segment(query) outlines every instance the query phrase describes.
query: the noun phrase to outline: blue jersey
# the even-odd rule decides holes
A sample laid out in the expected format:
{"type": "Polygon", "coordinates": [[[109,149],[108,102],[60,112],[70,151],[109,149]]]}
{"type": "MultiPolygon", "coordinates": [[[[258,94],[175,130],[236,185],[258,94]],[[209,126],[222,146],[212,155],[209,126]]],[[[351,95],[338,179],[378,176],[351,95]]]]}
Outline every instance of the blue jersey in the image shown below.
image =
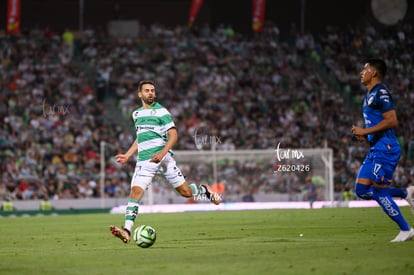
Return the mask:
{"type": "MultiPolygon", "coordinates": [[[[378,183],[387,184],[392,183],[392,179],[393,173],[398,163],[400,156],[400,147],[393,128],[367,135],[368,141],[371,147],[370,151],[361,166],[358,174],[358,178],[366,178],[378,183]]],[[[363,113],[366,129],[375,126],[383,120],[382,114],[394,109],[392,97],[388,89],[383,83],[379,83],[372,88],[370,92],[366,96],[363,105],[363,113]]]]}
{"type": "MultiPolygon", "coordinates": [[[[365,127],[368,128],[375,126],[383,120],[382,114],[391,110],[394,110],[393,100],[391,95],[388,89],[385,84],[379,83],[372,88],[370,92],[366,96],[363,105],[363,115],[365,122],[365,127]]],[[[386,147],[399,145],[395,133],[394,129],[388,129],[386,130],[367,135],[367,139],[371,147],[375,147],[376,144],[381,141],[378,147],[386,146],[386,147]]]]}

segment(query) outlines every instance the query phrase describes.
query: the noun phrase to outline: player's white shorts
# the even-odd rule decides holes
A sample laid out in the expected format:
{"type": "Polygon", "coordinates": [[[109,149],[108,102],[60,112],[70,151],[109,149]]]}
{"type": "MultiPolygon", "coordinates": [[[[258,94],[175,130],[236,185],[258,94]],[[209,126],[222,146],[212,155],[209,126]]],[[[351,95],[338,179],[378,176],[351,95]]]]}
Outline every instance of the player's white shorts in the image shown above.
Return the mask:
{"type": "Polygon", "coordinates": [[[158,163],[152,162],[149,161],[151,160],[139,161],[136,163],[136,167],[131,181],[131,186],[138,186],[145,190],[151,185],[153,177],[157,174],[163,174],[168,182],[175,188],[179,187],[181,185],[185,182],[185,178],[182,173],[180,169],[177,167],[175,159],[171,155],[170,153],[167,153],[161,162],[158,163]]]}

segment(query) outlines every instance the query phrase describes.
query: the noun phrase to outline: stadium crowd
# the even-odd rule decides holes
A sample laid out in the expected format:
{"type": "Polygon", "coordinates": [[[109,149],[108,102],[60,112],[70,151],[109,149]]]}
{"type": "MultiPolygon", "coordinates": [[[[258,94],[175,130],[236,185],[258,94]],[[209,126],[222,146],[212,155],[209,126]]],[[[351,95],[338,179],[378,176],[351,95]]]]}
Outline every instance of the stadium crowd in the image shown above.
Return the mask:
{"type": "MultiPolygon", "coordinates": [[[[109,38],[101,31],[88,29],[78,34],[75,42],[62,35],[46,30],[33,29],[20,35],[0,38],[0,98],[0,150],[1,168],[0,197],[21,200],[47,198],[52,199],[100,197],[100,142],[104,141],[112,148],[107,154],[106,181],[103,189],[106,197],[125,197],[129,192],[129,181],[134,165],[134,159],[125,167],[120,167],[110,158],[110,154],[125,151],[134,139],[134,134],[123,128],[120,120],[130,121],[130,113],[137,107],[136,84],[140,79],[155,79],[160,102],[169,109],[175,120],[179,135],[179,141],[175,148],[181,150],[200,150],[195,138],[198,133],[220,139],[217,150],[256,149],[275,149],[280,142],[286,148],[298,148],[333,147],[335,159],[335,192],[341,192],[352,184],[367,147],[351,140],[350,129],[353,123],[362,124],[360,103],[364,94],[358,76],[364,56],[377,55],[386,59],[389,66],[388,82],[395,99],[400,121],[398,135],[404,152],[395,176],[395,184],[404,187],[414,182],[414,170],[409,153],[409,142],[414,140],[414,125],[409,121],[413,115],[413,59],[414,37],[411,23],[386,32],[378,32],[372,27],[357,29],[343,29],[327,28],[326,32],[319,35],[292,33],[290,39],[281,39],[277,26],[270,23],[262,33],[252,36],[237,33],[229,26],[220,26],[215,29],[205,26],[195,30],[180,26],[171,28],[155,24],[147,27],[141,25],[139,38],[109,38]],[[109,98],[119,108],[121,116],[114,117],[104,105],[105,98],[109,98]]],[[[243,162],[221,165],[219,179],[226,183],[226,192],[251,195],[260,192],[292,193],[292,199],[297,200],[306,188],[304,176],[291,173],[281,177],[266,176],[271,168],[243,162]],[[250,175],[264,175],[255,178],[250,175]]],[[[212,175],[208,168],[188,167],[188,177],[196,181],[211,183],[212,175]]],[[[165,186],[161,184],[156,187],[156,192],[162,192],[165,186]]]]}

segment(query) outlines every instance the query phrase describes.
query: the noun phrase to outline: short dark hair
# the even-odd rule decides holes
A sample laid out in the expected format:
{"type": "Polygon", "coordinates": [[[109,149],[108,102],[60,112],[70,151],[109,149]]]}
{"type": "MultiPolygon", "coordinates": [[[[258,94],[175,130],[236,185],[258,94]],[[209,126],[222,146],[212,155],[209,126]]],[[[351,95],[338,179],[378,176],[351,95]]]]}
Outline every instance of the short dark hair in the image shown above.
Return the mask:
{"type": "Polygon", "coordinates": [[[367,59],[366,63],[368,63],[368,64],[376,69],[379,75],[379,78],[383,79],[385,77],[387,70],[387,66],[384,60],[376,58],[369,58],[371,59],[367,59]]]}
{"type": "Polygon", "coordinates": [[[146,84],[150,84],[154,86],[155,88],[155,82],[151,80],[143,80],[139,82],[138,87],[138,92],[141,91],[143,85],[146,84]]]}

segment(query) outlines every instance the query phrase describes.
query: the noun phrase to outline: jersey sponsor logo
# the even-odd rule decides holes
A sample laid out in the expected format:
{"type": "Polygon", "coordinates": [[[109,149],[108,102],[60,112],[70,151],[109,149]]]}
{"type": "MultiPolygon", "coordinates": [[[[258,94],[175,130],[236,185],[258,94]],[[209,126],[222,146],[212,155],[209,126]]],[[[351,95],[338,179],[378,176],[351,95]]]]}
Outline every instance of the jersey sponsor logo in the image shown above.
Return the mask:
{"type": "Polygon", "coordinates": [[[153,126],[136,126],[136,130],[138,131],[143,130],[153,130],[156,128],[153,126]]]}

